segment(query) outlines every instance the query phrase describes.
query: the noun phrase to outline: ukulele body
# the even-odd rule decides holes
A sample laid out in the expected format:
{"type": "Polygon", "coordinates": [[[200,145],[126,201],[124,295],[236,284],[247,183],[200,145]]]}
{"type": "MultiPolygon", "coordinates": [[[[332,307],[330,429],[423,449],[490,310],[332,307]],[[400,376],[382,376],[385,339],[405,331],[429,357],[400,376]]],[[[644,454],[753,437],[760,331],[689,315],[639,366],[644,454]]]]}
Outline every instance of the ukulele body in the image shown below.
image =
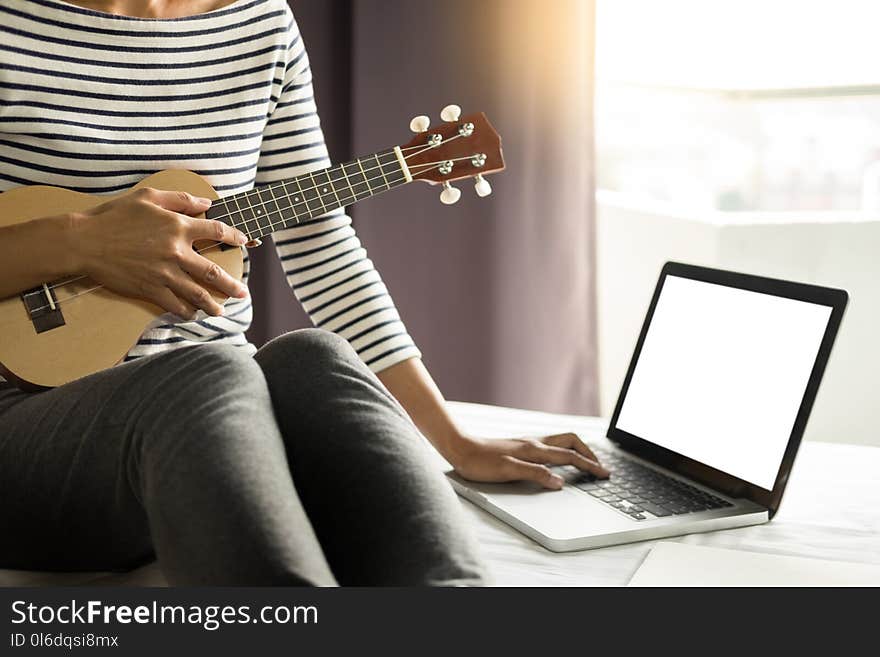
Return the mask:
{"type": "MultiPolygon", "coordinates": [[[[53,323],[64,322],[59,325],[39,332],[24,300],[20,294],[0,300],[0,374],[20,387],[30,390],[53,387],[113,366],[121,361],[147,327],[165,312],[159,307],[146,301],[124,297],[103,288],[76,296],[99,285],[93,279],[84,278],[51,290],[59,313],[53,316],[53,323]]],[[[87,210],[129,192],[113,195],[92,195],[49,186],[19,186],[0,195],[0,226],[14,225],[42,217],[87,210]]],[[[166,170],[147,177],[132,188],[150,187],[173,191],[184,191],[214,200],[219,197],[209,183],[197,174],[183,170],[166,170]]],[[[243,257],[241,249],[214,246],[199,252],[240,281],[243,274],[243,257]]],[[[45,281],[48,287],[78,276],[74,273],[58,281],[45,281]]],[[[39,297],[42,306],[50,306],[45,290],[39,297]]],[[[228,298],[215,291],[214,298],[223,303],[228,298]]]]}

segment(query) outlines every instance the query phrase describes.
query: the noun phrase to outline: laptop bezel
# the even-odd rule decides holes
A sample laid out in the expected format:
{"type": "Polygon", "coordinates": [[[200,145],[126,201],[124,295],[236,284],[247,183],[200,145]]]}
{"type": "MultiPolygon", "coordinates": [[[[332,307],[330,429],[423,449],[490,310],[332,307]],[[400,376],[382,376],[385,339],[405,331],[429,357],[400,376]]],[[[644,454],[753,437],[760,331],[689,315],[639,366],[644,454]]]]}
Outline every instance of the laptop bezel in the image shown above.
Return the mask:
{"type": "Polygon", "coordinates": [[[771,518],[778,509],[841,322],[849,295],[843,290],[673,262],[667,262],[662,269],[626,373],[606,435],[622,449],[685,477],[689,478],[734,498],[745,498],[767,508],[771,518]],[[638,437],[617,427],[617,422],[657,304],[667,276],[674,276],[828,306],[832,311],[772,490],[768,490],[638,437]]]}

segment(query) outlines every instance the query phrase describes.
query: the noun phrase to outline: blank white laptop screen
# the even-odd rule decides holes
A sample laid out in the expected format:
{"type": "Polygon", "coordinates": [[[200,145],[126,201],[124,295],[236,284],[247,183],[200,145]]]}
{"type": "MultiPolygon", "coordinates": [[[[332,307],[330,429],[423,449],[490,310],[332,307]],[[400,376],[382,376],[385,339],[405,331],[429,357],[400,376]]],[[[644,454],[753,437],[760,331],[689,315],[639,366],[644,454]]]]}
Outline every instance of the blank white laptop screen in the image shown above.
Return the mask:
{"type": "Polygon", "coordinates": [[[667,275],[616,425],[619,429],[768,490],[772,489],[832,311],[831,307],[667,275]]]}

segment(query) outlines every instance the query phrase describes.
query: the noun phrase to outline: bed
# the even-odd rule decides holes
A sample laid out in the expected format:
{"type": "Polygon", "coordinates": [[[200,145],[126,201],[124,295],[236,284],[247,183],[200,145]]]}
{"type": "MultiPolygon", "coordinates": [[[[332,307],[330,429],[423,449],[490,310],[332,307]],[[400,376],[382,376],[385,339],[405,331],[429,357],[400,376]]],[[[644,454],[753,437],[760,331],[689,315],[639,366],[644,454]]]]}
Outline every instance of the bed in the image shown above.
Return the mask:
{"type": "MultiPolygon", "coordinates": [[[[836,443],[808,442],[800,450],[781,509],[773,521],[764,525],[682,537],[671,540],[722,547],[746,549],[752,551],[844,561],[880,564],[880,448],[836,443]]],[[[496,586],[625,586],[654,543],[647,542],[573,553],[553,554],[463,499],[466,516],[477,535],[496,586]]],[[[452,402],[453,414],[465,429],[473,434],[497,437],[523,436],[574,430],[589,441],[604,441],[605,422],[599,418],[560,415],[458,402],[452,402]]],[[[165,583],[155,562],[129,573],[48,573],[0,570],[0,586],[85,585],[106,585],[161,586],[165,583]]],[[[441,468],[445,462],[432,450],[432,456],[441,468]]]]}

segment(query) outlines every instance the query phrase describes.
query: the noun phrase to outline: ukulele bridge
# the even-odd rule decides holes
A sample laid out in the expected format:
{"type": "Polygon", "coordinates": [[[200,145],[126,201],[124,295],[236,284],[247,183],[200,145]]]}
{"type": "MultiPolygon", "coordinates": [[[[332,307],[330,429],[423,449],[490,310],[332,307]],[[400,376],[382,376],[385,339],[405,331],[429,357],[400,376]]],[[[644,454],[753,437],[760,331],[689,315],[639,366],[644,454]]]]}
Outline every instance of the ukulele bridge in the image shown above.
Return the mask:
{"type": "Polygon", "coordinates": [[[41,286],[24,292],[21,296],[37,334],[65,325],[65,321],[58,302],[51,287],[47,283],[41,286]]]}

